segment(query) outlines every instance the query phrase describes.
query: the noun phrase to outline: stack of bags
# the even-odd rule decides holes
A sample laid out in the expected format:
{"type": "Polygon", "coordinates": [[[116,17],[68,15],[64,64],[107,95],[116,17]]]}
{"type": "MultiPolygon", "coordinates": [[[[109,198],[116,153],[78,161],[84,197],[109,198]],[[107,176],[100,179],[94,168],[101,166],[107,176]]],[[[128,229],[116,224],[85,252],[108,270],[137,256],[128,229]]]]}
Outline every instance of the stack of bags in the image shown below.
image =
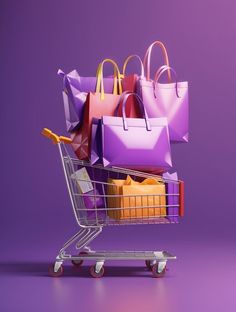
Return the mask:
{"type": "Polygon", "coordinates": [[[76,70],[66,74],[59,69],[58,73],[63,77],[63,95],[67,129],[71,136],[73,149],[78,158],[82,160],[89,160],[91,164],[100,163],[104,166],[113,166],[158,173],[167,171],[172,165],[170,143],[183,142],[188,142],[188,82],[177,82],[177,75],[173,68],[169,66],[169,61],[166,49],[162,42],[156,41],[149,46],[142,62],[139,56],[131,55],[124,62],[122,74],[115,62],[110,59],[105,59],[98,65],[96,77],[81,77],[76,70]],[[150,65],[152,49],[155,45],[159,45],[164,55],[165,64],[157,69],[153,80],[150,76],[150,65]],[[140,61],[141,73],[137,74],[126,75],[126,67],[131,58],[136,58],[140,61]],[[110,62],[114,68],[114,75],[104,78],[103,71],[104,64],[110,62]],[[165,72],[168,77],[168,83],[160,83],[159,81],[165,72]]]}
{"type": "MultiPolygon", "coordinates": [[[[66,75],[61,69],[58,73],[63,79],[63,96],[67,129],[71,136],[73,149],[77,157],[81,160],[86,160],[93,164],[99,163],[106,167],[118,167],[137,170],[159,174],[163,174],[172,167],[171,150],[171,143],[188,142],[188,82],[178,82],[175,70],[170,66],[167,51],[163,43],[155,40],[147,49],[143,60],[137,55],[131,55],[125,60],[121,73],[116,62],[111,59],[105,59],[98,65],[96,77],[81,77],[75,69],[66,75]],[[151,55],[154,46],[160,46],[164,59],[164,64],[157,69],[152,79],[150,73],[151,55]],[[139,61],[140,73],[126,74],[126,68],[129,62],[135,58],[139,61]],[[115,74],[105,78],[103,72],[105,63],[111,63],[115,74]],[[167,82],[161,83],[160,78],[167,73],[167,82]]],[[[111,211],[110,217],[118,218],[116,214],[111,211]]]]}

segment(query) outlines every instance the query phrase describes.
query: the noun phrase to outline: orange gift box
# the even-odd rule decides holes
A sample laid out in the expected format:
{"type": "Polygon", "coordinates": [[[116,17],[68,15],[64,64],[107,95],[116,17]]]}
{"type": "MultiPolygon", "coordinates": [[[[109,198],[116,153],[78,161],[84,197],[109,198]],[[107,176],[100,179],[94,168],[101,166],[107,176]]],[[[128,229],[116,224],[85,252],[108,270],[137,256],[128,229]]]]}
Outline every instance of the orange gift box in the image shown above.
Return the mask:
{"type": "Polygon", "coordinates": [[[126,180],[108,179],[108,183],[109,183],[107,191],[108,195],[107,199],[108,209],[108,216],[114,219],[119,220],[126,219],[145,218],[149,218],[157,216],[166,216],[166,204],[165,187],[164,183],[153,178],[148,178],[141,182],[134,181],[130,176],[127,176],[126,180]]]}

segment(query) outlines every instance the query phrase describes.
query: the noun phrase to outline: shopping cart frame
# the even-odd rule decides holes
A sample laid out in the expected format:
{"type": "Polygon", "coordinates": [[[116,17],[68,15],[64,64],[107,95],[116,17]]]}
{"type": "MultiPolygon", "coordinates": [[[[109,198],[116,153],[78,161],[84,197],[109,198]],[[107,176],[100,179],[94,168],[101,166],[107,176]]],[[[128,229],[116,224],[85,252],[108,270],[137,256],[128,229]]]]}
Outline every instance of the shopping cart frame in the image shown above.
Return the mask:
{"type": "MultiPolygon", "coordinates": [[[[153,177],[161,179],[160,176],[122,168],[105,168],[100,165],[92,165],[87,162],[72,158],[68,152],[65,144],[71,144],[71,140],[66,137],[57,135],[45,127],[42,132],[43,135],[52,140],[53,143],[57,145],[62,165],[68,191],[74,214],[80,230],[67,241],[64,244],[57,256],[54,264],[49,269],[49,274],[54,277],[57,277],[63,275],[63,263],[68,260],[72,262],[73,265],[77,267],[81,266],[84,260],[90,260],[95,261],[95,265],[90,267],[90,273],[92,277],[102,277],[104,273],[104,263],[108,260],[144,260],[148,269],[152,271],[154,277],[160,277],[165,274],[167,261],[170,260],[176,259],[176,256],[166,251],[95,251],[90,248],[89,245],[102,231],[103,227],[110,224],[106,222],[101,223],[97,222],[93,224],[81,222],[81,218],[79,216],[76,202],[72,190],[71,179],[69,179],[68,170],[68,166],[73,166],[73,164],[77,164],[81,166],[86,166],[98,169],[111,171],[128,175],[131,173],[134,175],[142,178],[153,177]],[[68,249],[73,246],[79,252],[75,254],[68,252],[68,249]]],[[[132,223],[131,220],[120,222],[112,222],[115,224],[129,224],[152,223],[156,224],[165,223],[177,223],[173,221],[171,222],[164,218],[155,218],[151,219],[150,218],[134,219],[132,223]]],[[[183,216],[184,210],[184,185],[183,181],[178,181],[179,185],[179,194],[174,194],[179,196],[179,216],[183,216]]]]}

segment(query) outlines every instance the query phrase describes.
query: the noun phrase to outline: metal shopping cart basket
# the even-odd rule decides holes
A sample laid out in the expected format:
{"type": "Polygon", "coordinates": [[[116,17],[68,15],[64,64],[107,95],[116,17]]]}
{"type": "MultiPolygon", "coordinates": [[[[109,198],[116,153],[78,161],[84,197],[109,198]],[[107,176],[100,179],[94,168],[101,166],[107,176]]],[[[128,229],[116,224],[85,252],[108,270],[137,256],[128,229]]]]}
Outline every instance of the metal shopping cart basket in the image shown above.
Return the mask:
{"type": "Polygon", "coordinates": [[[163,276],[166,270],[166,264],[168,260],[177,258],[175,256],[166,251],[94,251],[88,245],[101,233],[104,226],[113,225],[138,224],[167,224],[178,223],[179,216],[183,216],[184,204],[184,183],[180,181],[165,179],[161,176],[116,167],[108,168],[98,165],[92,165],[87,162],[72,158],[69,154],[65,144],[70,144],[71,140],[68,137],[58,136],[45,128],[42,132],[43,135],[51,139],[58,147],[66,182],[74,214],[80,230],[64,244],[56,258],[54,265],[49,268],[50,275],[55,277],[63,275],[63,261],[70,260],[74,266],[80,267],[85,259],[95,261],[95,265],[91,266],[90,273],[92,277],[102,277],[104,273],[104,264],[106,260],[144,260],[148,269],[152,272],[154,277],[159,277],[163,276]],[[68,251],[72,246],[76,251],[75,255],[68,251]]]}

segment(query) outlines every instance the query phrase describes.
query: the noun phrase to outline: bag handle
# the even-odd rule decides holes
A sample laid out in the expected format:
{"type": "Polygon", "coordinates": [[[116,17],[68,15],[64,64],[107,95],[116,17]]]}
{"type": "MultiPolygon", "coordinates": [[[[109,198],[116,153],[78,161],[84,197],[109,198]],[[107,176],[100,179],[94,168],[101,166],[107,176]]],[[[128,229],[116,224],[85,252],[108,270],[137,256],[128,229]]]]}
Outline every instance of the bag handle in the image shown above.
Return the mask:
{"type": "Polygon", "coordinates": [[[120,98],[114,112],[114,116],[118,117],[116,116],[118,116],[118,112],[120,105],[121,104],[123,100],[125,95],[133,92],[131,91],[124,91],[120,97],[120,98]]]}
{"type": "Polygon", "coordinates": [[[97,73],[96,77],[97,75],[96,93],[101,93],[101,100],[104,100],[105,96],[104,88],[103,75],[103,68],[104,64],[109,62],[110,63],[113,65],[114,69],[114,81],[113,94],[116,95],[118,94],[117,89],[117,78],[118,80],[118,88],[119,94],[122,94],[121,77],[121,76],[117,63],[111,59],[104,59],[98,66],[97,73]]]}
{"type": "Polygon", "coordinates": [[[125,77],[125,73],[127,65],[131,59],[136,58],[139,60],[141,67],[141,77],[144,77],[144,67],[141,59],[138,55],[134,54],[133,54],[129,56],[125,59],[123,66],[122,72],[122,76],[125,77]]]}
{"type": "Polygon", "coordinates": [[[117,116],[119,106],[122,102],[122,114],[123,124],[124,130],[128,131],[127,119],[125,111],[126,105],[126,103],[128,99],[131,95],[135,96],[136,99],[139,105],[140,109],[143,113],[143,119],[145,119],[147,131],[151,131],[151,127],[149,121],[148,115],[145,108],[141,98],[140,98],[138,94],[129,91],[125,91],[122,95],[119,101],[115,110],[115,116],[117,116]]]}
{"type": "MultiPolygon", "coordinates": [[[[151,55],[153,47],[157,45],[161,48],[163,56],[164,56],[165,65],[170,66],[169,61],[169,60],[166,48],[164,44],[160,41],[154,41],[148,48],[145,54],[143,62],[144,66],[144,68],[146,71],[146,78],[147,80],[151,80],[150,77],[150,63],[151,55]]],[[[171,81],[171,73],[169,69],[168,72],[168,80],[171,81]]]]}
{"type": "Polygon", "coordinates": [[[156,98],[156,84],[159,80],[160,78],[166,71],[171,72],[174,74],[175,79],[175,83],[176,95],[178,98],[180,97],[178,93],[178,85],[177,74],[176,72],[172,67],[164,65],[165,66],[162,66],[156,71],[154,81],[154,94],[156,98]]]}
{"type": "Polygon", "coordinates": [[[142,108],[146,125],[146,127],[147,131],[151,131],[151,129],[148,116],[146,110],[142,101],[140,97],[135,93],[129,93],[125,95],[124,98],[122,105],[122,114],[124,130],[128,131],[128,127],[126,117],[125,109],[127,100],[128,100],[129,96],[133,95],[134,96],[135,96],[140,107],[141,108],[142,108]]]}
{"type": "Polygon", "coordinates": [[[154,76],[154,82],[156,80],[157,76],[160,76],[158,75],[162,72],[161,71],[167,67],[167,65],[163,65],[159,67],[154,76]]]}

